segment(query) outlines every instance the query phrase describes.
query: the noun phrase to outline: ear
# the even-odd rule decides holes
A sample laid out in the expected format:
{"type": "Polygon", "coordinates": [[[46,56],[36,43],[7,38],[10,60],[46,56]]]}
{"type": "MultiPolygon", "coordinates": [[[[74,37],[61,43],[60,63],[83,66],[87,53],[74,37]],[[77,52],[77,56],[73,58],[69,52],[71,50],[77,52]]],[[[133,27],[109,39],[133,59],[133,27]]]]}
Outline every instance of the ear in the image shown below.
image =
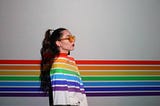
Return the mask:
{"type": "Polygon", "coordinates": [[[56,41],[56,44],[59,48],[61,44],[60,45],[60,41],[56,41]]]}

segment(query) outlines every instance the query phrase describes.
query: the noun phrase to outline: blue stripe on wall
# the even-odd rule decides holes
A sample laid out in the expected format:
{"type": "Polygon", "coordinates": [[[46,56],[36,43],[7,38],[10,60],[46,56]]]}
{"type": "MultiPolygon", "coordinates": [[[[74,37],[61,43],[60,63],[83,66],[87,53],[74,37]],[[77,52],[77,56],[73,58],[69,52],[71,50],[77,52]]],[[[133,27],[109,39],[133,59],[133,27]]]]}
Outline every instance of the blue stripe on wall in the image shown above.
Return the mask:
{"type": "MultiPolygon", "coordinates": [[[[84,82],[84,86],[86,87],[91,86],[95,87],[98,86],[160,86],[160,82],[84,82]]],[[[40,82],[0,82],[0,86],[40,86],[40,82]]]]}

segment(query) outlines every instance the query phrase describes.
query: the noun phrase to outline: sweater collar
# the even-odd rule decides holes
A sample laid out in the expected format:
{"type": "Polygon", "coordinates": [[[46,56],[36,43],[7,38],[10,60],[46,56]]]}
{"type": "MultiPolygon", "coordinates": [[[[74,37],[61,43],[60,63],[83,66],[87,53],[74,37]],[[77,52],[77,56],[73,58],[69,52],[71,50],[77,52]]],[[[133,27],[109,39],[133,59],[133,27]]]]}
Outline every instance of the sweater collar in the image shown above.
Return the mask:
{"type": "Polygon", "coordinates": [[[59,53],[59,56],[66,56],[67,58],[68,54],[66,53],[59,53]]]}

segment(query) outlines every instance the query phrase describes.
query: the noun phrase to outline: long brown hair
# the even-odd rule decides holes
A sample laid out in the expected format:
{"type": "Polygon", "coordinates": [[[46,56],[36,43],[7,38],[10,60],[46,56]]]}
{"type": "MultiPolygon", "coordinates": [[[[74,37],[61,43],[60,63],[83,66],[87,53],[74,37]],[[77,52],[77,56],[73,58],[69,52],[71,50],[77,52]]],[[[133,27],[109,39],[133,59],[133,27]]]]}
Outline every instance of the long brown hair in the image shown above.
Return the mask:
{"type": "Polygon", "coordinates": [[[60,51],[59,50],[58,45],[57,47],[56,42],[58,39],[59,41],[62,36],[62,31],[67,30],[64,28],[59,28],[53,31],[52,29],[48,29],[45,34],[45,37],[42,43],[42,47],[40,51],[41,55],[41,65],[40,63],[41,67],[40,66],[41,70],[40,76],[41,84],[41,88],[43,91],[48,93],[51,86],[50,74],[50,70],[52,65],[54,61],[55,56],[59,54],[60,51]]]}

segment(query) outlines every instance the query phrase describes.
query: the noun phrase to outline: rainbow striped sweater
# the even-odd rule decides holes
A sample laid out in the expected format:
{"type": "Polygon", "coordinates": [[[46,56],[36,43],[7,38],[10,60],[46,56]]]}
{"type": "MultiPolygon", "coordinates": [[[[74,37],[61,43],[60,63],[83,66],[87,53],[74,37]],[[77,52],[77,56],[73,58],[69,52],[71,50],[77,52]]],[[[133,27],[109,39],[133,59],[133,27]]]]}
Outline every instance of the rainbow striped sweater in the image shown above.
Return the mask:
{"type": "Polygon", "coordinates": [[[71,57],[66,54],[62,53],[59,53],[61,54],[57,57],[55,59],[51,69],[50,74],[52,84],[53,98],[53,104],[56,105],[69,105],[84,106],[88,106],[87,103],[87,99],[85,93],[84,86],[83,88],[83,83],[80,76],[77,65],[76,64],[74,58],[71,57]]]}

